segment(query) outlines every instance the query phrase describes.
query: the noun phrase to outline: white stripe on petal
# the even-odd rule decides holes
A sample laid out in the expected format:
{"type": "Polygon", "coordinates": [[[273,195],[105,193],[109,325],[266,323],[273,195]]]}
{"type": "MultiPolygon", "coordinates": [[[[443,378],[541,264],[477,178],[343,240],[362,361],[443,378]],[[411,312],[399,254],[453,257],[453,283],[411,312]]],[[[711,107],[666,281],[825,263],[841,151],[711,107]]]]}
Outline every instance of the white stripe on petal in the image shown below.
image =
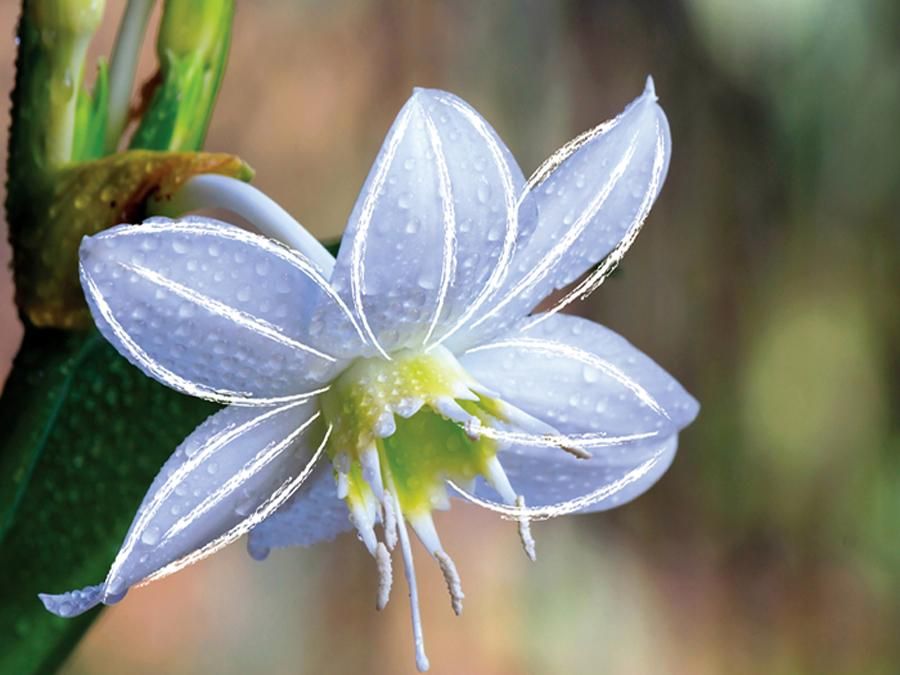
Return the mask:
{"type": "Polygon", "coordinates": [[[212,554],[238,539],[275,512],[280,507],[298,490],[312,473],[313,469],[323,453],[332,430],[330,425],[326,430],[322,441],[314,454],[305,467],[297,476],[287,480],[273,492],[270,498],[256,509],[251,515],[236,526],[224,534],[200,549],[179,560],[173,562],[146,578],[142,584],[167,576],[212,554]]]}
{"type": "Polygon", "coordinates": [[[362,207],[355,235],[352,242],[350,265],[350,286],[353,305],[368,339],[385,359],[392,360],[376,337],[366,315],[363,299],[363,281],[365,277],[365,262],[369,233],[375,208],[384,188],[388,173],[408,125],[412,108],[405,107],[396,121],[392,135],[385,145],[385,150],[362,207]]]}

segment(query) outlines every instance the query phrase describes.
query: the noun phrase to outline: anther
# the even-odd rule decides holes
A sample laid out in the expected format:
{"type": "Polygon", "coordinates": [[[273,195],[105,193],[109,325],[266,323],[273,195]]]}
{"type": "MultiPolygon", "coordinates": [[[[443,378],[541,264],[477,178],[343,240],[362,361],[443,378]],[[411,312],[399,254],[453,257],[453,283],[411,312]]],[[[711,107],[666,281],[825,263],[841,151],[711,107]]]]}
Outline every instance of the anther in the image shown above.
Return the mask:
{"type": "Polygon", "coordinates": [[[384,539],[388,549],[393,550],[397,543],[397,515],[394,509],[394,501],[393,496],[389,493],[385,493],[385,497],[382,501],[384,515],[383,526],[384,539]]]}
{"type": "Polygon", "coordinates": [[[451,599],[451,605],[454,611],[458,616],[462,611],[462,601],[464,596],[459,575],[453,562],[442,546],[431,515],[426,513],[410,517],[408,521],[423,545],[435,559],[438,563],[446,582],[451,599]]]}
{"type": "Polygon", "coordinates": [[[445,418],[462,425],[466,426],[473,420],[478,419],[462,408],[453,398],[447,397],[437,397],[432,404],[435,410],[445,418]]]}
{"type": "Polygon", "coordinates": [[[574,446],[559,445],[558,447],[565,452],[574,456],[579,459],[585,460],[592,459],[593,455],[589,452],[580,447],[574,446]]]}
{"type": "Polygon", "coordinates": [[[470,440],[475,441],[480,438],[482,433],[481,429],[482,427],[480,420],[477,418],[473,417],[465,423],[464,430],[467,436],[470,440]]]}
{"type": "Polygon", "coordinates": [[[444,550],[439,550],[433,554],[443,574],[451,600],[451,605],[453,610],[456,615],[461,615],[463,608],[463,602],[464,596],[459,575],[454,563],[448,554],[444,550]]]}
{"type": "Polygon", "coordinates": [[[376,546],[375,557],[379,579],[377,596],[376,601],[376,608],[379,612],[384,609],[388,603],[392,586],[392,568],[390,554],[382,541],[376,546]]]}

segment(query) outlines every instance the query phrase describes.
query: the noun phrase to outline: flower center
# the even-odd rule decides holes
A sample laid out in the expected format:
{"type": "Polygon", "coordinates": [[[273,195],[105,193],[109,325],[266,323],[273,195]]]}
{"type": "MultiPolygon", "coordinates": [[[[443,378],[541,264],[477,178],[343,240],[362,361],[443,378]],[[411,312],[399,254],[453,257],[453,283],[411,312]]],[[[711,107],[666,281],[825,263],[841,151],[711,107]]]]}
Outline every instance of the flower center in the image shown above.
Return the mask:
{"type": "Polygon", "coordinates": [[[322,415],[332,428],[327,451],[336,468],[339,491],[350,503],[351,509],[368,500],[372,492],[381,493],[385,484],[391,482],[404,514],[411,516],[424,515],[447,504],[445,481],[449,479],[465,484],[489,472],[490,461],[496,456],[497,442],[477,435],[477,427],[502,416],[496,401],[476,391],[482,389],[462,368],[449,351],[440,347],[428,353],[405,350],[394,355],[391,361],[375,358],[357,360],[336,379],[321,400],[322,415]]]}
{"type": "MultiPolygon", "coordinates": [[[[392,581],[390,552],[399,541],[410,591],[417,656],[420,669],[427,669],[419,613],[413,563],[406,530],[407,521],[440,567],[448,587],[454,612],[461,613],[463,594],[455,565],[442,547],[430,511],[449,508],[446,481],[470,486],[477,477],[483,477],[507,503],[523,503],[513,490],[497,457],[498,442],[482,432],[514,418],[519,421],[528,416],[496,398],[469,375],[449,351],[439,346],[428,352],[405,350],[392,354],[391,361],[379,358],[356,359],[320,397],[320,410],[331,431],[326,449],[334,468],[338,496],[346,501],[359,536],[377,562],[380,579],[377,606],[380,610],[386,604],[392,581]],[[377,537],[374,526],[381,524],[382,542],[377,537]]],[[[533,542],[524,519],[519,528],[527,553],[533,557],[533,542]]]]}

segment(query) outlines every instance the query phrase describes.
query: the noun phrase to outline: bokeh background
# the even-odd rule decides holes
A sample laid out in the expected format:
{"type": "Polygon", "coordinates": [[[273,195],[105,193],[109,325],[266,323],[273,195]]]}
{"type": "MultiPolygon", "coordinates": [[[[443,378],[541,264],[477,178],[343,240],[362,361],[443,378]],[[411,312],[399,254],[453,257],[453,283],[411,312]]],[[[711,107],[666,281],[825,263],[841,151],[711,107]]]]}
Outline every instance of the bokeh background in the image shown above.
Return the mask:
{"type": "MultiPolygon", "coordinates": [[[[437,567],[420,562],[426,638],[434,673],[895,673],[900,671],[900,89],[900,5],[893,0],[684,0],[383,2],[271,0],[239,3],[230,63],[206,148],[238,153],[257,169],[256,182],[320,237],[338,237],[387,127],[415,84],[450,89],[476,106],[506,139],[527,173],[571,136],[616,113],[639,92],[651,72],[672,126],[674,153],[666,187],[643,232],[618,274],[575,310],[621,332],[679,378],[704,404],[699,419],[684,433],[674,466],[646,496],[616,511],[537,524],[538,562],[525,560],[513,525],[461,504],[437,518],[445,544],[455,557],[468,595],[464,616],[452,616],[437,567]]],[[[374,611],[375,566],[353,536],[314,549],[275,552],[266,563],[252,563],[240,544],[166,580],[130,593],[127,601],[104,612],[61,671],[67,675],[110,673],[405,673],[415,671],[403,584],[384,613],[374,611]]],[[[0,377],[5,377],[21,333],[13,306],[6,238],[0,252],[0,377]]],[[[16,2],[0,4],[0,91],[12,88],[16,2]]],[[[108,54],[122,3],[114,2],[93,51],[108,54]]],[[[142,73],[153,71],[151,34],[142,73]]]]}

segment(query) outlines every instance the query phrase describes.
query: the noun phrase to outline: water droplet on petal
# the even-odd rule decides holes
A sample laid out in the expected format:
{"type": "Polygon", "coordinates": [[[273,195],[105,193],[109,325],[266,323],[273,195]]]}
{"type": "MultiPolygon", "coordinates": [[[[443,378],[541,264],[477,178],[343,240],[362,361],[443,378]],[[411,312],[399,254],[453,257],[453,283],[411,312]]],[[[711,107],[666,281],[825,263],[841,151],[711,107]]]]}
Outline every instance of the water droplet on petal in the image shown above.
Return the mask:
{"type": "Polygon", "coordinates": [[[158,526],[153,525],[147,528],[141,535],[141,542],[146,545],[151,546],[156,544],[159,540],[160,534],[158,526]]]}

